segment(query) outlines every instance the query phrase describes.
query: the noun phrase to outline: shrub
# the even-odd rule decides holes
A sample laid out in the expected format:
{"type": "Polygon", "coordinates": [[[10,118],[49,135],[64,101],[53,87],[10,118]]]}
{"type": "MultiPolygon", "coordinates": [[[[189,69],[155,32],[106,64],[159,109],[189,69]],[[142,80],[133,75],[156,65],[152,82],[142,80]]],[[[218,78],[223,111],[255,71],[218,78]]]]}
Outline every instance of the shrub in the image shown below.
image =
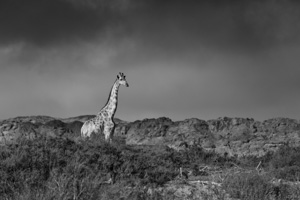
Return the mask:
{"type": "Polygon", "coordinates": [[[278,151],[273,154],[272,158],[269,163],[270,167],[275,169],[282,168],[288,166],[296,166],[300,167],[300,147],[296,147],[282,146],[278,151]]]}
{"type": "MultiPolygon", "coordinates": [[[[135,199],[153,199],[154,197],[145,193],[145,188],[161,186],[178,176],[180,167],[197,170],[203,164],[209,165],[228,166],[232,165],[231,163],[237,162],[236,158],[222,157],[213,152],[206,152],[200,147],[195,145],[190,147],[183,151],[179,151],[163,146],[129,146],[124,144],[120,139],[111,144],[104,142],[103,139],[95,137],[90,140],[79,140],[76,142],[66,138],[51,138],[42,137],[31,140],[23,140],[18,144],[12,144],[1,148],[0,155],[0,196],[10,199],[96,199],[120,199],[125,193],[135,199]],[[111,177],[116,183],[112,186],[104,183],[111,177]],[[116,189],[118,185],[126,188],[130,187],[131,192],[116,189]]],[[[241,187],[240,181],[245,181],[241,178],[235,178],[232,182],[228,179],[228,185],[236,187],[241,187]]],[[[247,179],[247,183],[253,179],[247,179]]]]}
{"type": "Polygon", "coordinates": [[[289,166],[278,169],[277,169],[273,171],[275,178],[280,179],[284,179],[290,181],[300,181],[300,167],[298,166],[289,166]]]}
{"type": "Polygon", "coordinates": [[[268,167],[268,165],[270,161],[273,157],[273,153],[270,153],[270,152],[265,155],[261,157],[257,157],[252,155],[248,156],[244,156],[237,159],[238,160],[238,164],[243,167],[250,168],[256,168],[259,164],[259,166],[265,168],[263,167],[268,167]]]}
{"type": "Polygon", "coordinates": [[[175,152],[174,150],[163,147],[132,147],[121,144],[109,144],[100,140],[90,140],[74,142],[72,140],[60,138],[44,138],[46,137],[32,140],[24,140],[20,143],[2,147],[0,155],[0,196],[12,198],[29,196],[33,197],[37,194],[47,195],[56,199],[61,197],[72,198],[74,194],[80,194],[90,200],[94,196],[99,196],[99,188],[103,187],[104,182],[111,178],[118,182],[127,180],[133,184],[138,181],[141,185],[162,185],[171,180],[178,174],[176,165],[180,166],[182,162],[180,160],[181,154],[175,152]],[[176,164],[172,161],[176,160],[176,164]]]}
{"type": "Polygon", "coordinates": [[[229,176],[225,179],[223,183],[223,187],[225,190],[231,197],[236,198],[251,200],[255,200],[259,199],[261,200],[268,199],[271,197],[272,193],[272,187],[270,183],[263,177],[254,172],[249,173],[243,172],[244,173],[233,174],[229,176]]]}

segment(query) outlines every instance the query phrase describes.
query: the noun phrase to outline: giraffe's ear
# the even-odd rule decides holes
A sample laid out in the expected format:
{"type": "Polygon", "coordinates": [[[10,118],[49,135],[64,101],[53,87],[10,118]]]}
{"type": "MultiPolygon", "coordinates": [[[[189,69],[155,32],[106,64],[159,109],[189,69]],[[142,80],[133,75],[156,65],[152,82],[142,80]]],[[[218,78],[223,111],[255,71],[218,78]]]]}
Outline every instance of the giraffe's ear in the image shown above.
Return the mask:
{"type": "Polygon", "coordinates": [[[118,74],[117,76],[118,80],[120,77],[118,74]]]}

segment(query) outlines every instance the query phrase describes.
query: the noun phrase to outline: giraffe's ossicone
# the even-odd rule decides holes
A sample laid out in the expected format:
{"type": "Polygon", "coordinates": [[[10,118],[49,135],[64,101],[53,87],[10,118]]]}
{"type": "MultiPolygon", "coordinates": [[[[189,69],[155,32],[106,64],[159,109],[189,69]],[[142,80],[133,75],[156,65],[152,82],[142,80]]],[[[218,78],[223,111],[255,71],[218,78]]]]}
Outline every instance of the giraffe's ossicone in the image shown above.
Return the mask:
{"type": "Polygon", "coordinates": [[[118,90],[120,85],[124,85],[124,86],[128,87],[129,85],[126,80],[126,78],[124,74],[120,72],[117,76],[117,78],[112,87],[108,100],[106,104],[95,117],[91,119],[86,121],[83,125],[81,129],[81,136],[85,138],[90,137],[92,133],[99,134],[103,133],[106,141],[111,141],[113,135],[115,124],[113,119],[117,108],[118,100],[118,90]]]}

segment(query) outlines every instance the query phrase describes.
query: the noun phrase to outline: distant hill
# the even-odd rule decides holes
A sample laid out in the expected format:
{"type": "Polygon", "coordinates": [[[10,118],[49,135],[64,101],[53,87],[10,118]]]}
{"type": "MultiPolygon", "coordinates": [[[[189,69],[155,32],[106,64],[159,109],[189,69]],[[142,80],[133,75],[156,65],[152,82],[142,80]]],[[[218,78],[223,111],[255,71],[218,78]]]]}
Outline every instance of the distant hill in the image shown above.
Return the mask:
{"type": "MultiPolygon", "coordinates": [[[[280,146],[285,145],[296,147],[300,146],[300,125],[299,120],[284,118],[275,118],[266,120],[262,122],[247,118],[234,118],[224,117],[207,121],[194,118],[188,119],[181,121],[174,121],[165,117],[154,119],[145,119],[132,122],[127,122],[119,119],[115,119],[116,125],[114,136],[117,138],[121,138],[126,141],[126,144],[135,145],[165,145],[178,150],[186,148],[192,145],[196,145],[210,151],[214,151],[220,154],[228,156],[241,156],[250,155],[261,156],[270,151],[276,151],[280,146]]],[[[48,116],[26,116],[7,119],[0,121],[1,132],[0,139],[0,144],[12,143],[24,138],[32,138],[41,135],[49,137],[57,137],[80,138],[80,130],[83,122],[95,116],[93,115],[83,115],[81,116],[66,118],[56,118],[48,116]]]]}

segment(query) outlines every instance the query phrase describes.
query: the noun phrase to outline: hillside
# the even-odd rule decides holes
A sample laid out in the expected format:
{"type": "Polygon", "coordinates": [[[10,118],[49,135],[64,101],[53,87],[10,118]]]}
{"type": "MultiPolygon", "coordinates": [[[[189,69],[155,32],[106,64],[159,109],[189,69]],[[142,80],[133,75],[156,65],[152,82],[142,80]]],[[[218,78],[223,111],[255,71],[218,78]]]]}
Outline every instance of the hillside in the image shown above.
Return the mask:
{"type": "MultiPolygon", "coordinates": [[[[185,148],[192,145],[198,145],[204,149],[213,151],[228,156],[262,156],[271,151],[276,151],[280,146],[285,145],[297,148],[300,144],[300,125],[299,120],[284,118],[275,118],[266,120],[262,122],[247,118],[233,118],[225,117],[206,121],[194,118],[175,122],[168,118],[163,117],[155,119],[147,119],[131,122],[127,122],[119,119],[115,119],[116,125],[114,136],[125,140],[128,145],[166,145],[177,150],[185,148]]],[[[16,141],[22,138],[32,138],[40,134],[51,137],[59,137],[76,138],[80,137],[80,130],[82,123],[94,115],[85,115],[83,116],[74,117],[63,119],[57,119],[52,117],[44,116],[18,117],[1,121],[0,122],[2,133],[0,137],[0,143],[8,143],[16,141]]]]}
{"type": "Polygon", "coordinates": [[[18,117],[0,121],[1,132],[0,141],[0,199],[106,199],[236,199],[300,199],[299,181],[300,177],[300,147],[299,136],[300,126],[298,120],[283,118],[275,118],[261,122],[246,118],[233,118],[225,117],[206,121],[194,118],[175,122],[165,117],[128,122],[115,118],[116,125],[113,143],[109,144],[103,141],[103,137],[93,135],[91,140],[82,140],[80,136],[80,129],[84,121],[92,117],[92,115],[81,116],[62,119],[45,116],[36,116],[18,117]]]}

